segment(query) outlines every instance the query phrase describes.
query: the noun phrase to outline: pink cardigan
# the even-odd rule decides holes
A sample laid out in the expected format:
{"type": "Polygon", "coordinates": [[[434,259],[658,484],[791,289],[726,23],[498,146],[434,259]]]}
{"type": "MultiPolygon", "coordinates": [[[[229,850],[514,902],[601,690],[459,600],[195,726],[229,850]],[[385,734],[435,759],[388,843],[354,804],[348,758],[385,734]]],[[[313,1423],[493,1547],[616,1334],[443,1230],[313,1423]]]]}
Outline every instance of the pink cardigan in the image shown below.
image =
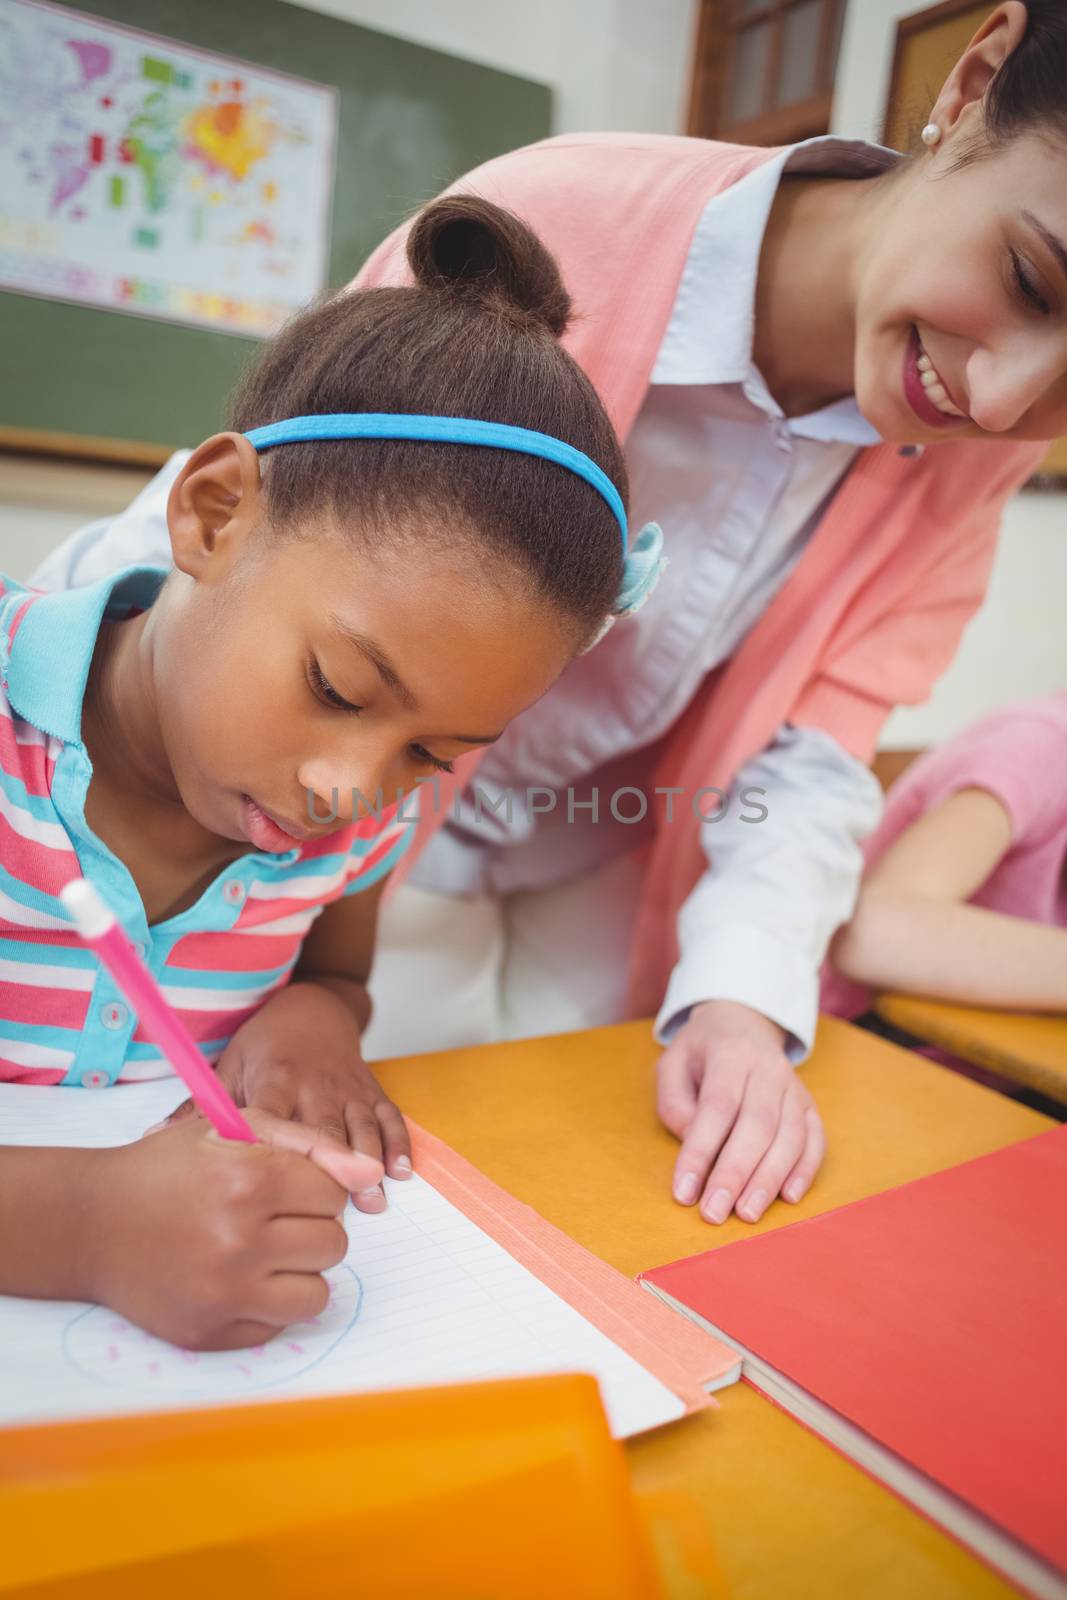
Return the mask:
{"type": "MultiPolygon", "coordinates": [[[[960,441],[937,444],[909,458],[889,444],[865,450],[850,469],[793,573],[736,651],[687,708],[665,745],[652,781],[693,792],[705,784],[727,788],[744,763],[765,747],[783,721],[823,729],[861,760],[870,760],[885,717],[897,704],[921,702],[954,656],[964,627],[984,597],[1004,504],[1046,453],[1045,445],[960,441]]],[[[775,153],[672,136],[610,134],[558,137],[490,161],[454,186],[498,202],[526,220],[557,258],[577,313],[564,343],[592,379],[624,441],[642,404],[698,220],[707,201],[775,153]]],[[[680,806],[661,826],[650,851],[632,949],[631,1014],[656,1011],[677,956],[677,912],[706,865],[691,807],[680,806]]],[[[408,281],[402,226],[375,251],[355,281],[358,288],[408,281]]],[[[425,842],[447,812],[451,788],[443,786],[437,807],[425,806],[415,847],[425,842]]],[[[470,782],[477,760],[464,757],[452,785],[470,782]]]]}

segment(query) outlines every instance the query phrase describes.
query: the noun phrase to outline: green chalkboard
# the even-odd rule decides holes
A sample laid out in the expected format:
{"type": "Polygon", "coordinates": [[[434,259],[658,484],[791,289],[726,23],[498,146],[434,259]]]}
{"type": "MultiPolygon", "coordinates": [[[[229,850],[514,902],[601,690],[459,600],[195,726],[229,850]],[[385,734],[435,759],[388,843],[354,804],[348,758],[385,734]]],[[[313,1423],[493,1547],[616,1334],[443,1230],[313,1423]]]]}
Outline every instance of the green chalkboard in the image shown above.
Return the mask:
{"type": "MultiPolygon", "coordinates": [[[[465,170],[498,153],[543,137],[550,130],[549,88],[279,0],[83,0],[74,9],[337,88],[340,100],[330,259],[330,286],[345,284],[368,253],[412,209],[465,170]]],[[[102,453],[147,457],[204,436],[220,424],[229,389],[259,342],[235,335],[14,293],[0,292],[0,362],[5,370],[0,392],[0,442],[77,447],[79,436],[87,453],[98,439],[102,453]]]]}

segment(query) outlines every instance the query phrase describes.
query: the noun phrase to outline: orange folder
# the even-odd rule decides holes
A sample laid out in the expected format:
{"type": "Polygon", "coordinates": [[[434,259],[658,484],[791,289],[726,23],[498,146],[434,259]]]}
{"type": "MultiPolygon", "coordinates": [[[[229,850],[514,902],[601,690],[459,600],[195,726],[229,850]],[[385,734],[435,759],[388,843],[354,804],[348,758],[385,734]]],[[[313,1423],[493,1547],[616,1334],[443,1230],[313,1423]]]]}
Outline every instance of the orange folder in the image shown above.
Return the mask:
{"type": "Polygon", "coordinates": [[[337,1593],[405,1600],[534,1600],[581,1595],[587,1600],[653,1600],[661,1594],[645,1529],[631,1494],[622,1447],[611,1438],[592,1377],[572,1375],[340,1398],[110,1419],[8,1430],[0,1434],[0,1591],[5,1600],[200,1600],[219,1595],[291,1600],[337,1593]]]}

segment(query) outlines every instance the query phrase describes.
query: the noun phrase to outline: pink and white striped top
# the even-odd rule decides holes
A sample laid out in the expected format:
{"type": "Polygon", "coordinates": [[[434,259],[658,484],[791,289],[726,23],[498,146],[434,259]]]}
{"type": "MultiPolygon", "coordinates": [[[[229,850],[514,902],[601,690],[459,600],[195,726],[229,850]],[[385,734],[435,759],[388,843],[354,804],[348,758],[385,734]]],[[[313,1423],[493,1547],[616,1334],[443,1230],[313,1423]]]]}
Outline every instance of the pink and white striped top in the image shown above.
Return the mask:
{"type": "Polygon", "coordinates": [[[157,568],[133,568],[83,589],[45,596],[0,579],[0,1081],[96,1087],[171,1074],[170,1065],[143,1034],[123,997],[92,953],[83,948],[57,897],[59,889],[75,876],[87,875],[102,888],[171,1003],[208,1059],[215,1061],[232,1036],[270,994],[289,981],[307,931],[327,903],[372,886],[388,873],[410,845],[413,825],[393,808],[279,855],[250,853],[230,864],[189,909],[149,928],[142,900],[126,867],[89,828],[83,811],[92,767],[80,736],[82,699],[102,617],[128,615],[152,604],[166,574],[157,568]]]}

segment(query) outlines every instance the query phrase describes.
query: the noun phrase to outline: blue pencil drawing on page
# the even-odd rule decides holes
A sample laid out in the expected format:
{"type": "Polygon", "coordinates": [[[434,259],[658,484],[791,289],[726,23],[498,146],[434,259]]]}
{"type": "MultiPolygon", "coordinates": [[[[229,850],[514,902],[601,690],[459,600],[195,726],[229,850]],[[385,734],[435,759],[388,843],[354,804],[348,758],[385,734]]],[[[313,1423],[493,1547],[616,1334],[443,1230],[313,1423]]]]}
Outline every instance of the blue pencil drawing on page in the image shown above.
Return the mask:
{"type": "Polygon", "coordinates": [[[151,1335],[105,1307],[91,1306],[79,1312],[63,1329],[62,1345],[64,1360],[75,1371],[97,1384],[165,1395],[238,1398],[242,1394],[286,1384],[319,1364],[345,1340],[360,1317],[364,1290],[358,1275],[343,1263],[324,1274],[331,1292],[327,1306],[318,1317],[292,1325],[263,1346],[227,1351],[193,1353],[151,1335]]]}

